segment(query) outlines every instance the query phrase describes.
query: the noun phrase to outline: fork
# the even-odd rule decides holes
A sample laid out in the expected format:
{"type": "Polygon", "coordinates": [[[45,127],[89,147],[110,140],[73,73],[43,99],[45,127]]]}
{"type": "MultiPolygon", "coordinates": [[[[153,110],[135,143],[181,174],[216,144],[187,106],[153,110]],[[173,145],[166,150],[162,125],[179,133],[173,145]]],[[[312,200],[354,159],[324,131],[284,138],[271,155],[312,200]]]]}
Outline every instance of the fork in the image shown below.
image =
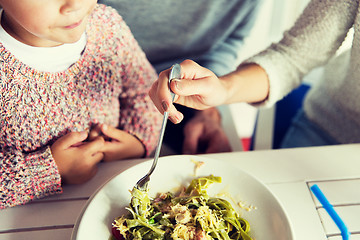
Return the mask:
{"type": "MultiPolygon", "coordinates": [[[[168,117],[168,112],[164,112],[163,120],[162,125],[160,130],[160,134],[155,152],[153,162],[151,167],[148,173],[139,180],[134,187],[141,191],[147,191],[149,180],[150,182],[150,177],[154,170],[157,164],[162,144],[164,134],[167,121],[168,117]]],[[[181,77],[181,68],[179,64],[175,64],[171,67],[171,71],[170,71],[168,84],[170,84],[171,80],[176,79],[180,79],[181,77]]],[[[175,95],[170,89],[171,97],[172,101],[174,101],[175,95]]]]}

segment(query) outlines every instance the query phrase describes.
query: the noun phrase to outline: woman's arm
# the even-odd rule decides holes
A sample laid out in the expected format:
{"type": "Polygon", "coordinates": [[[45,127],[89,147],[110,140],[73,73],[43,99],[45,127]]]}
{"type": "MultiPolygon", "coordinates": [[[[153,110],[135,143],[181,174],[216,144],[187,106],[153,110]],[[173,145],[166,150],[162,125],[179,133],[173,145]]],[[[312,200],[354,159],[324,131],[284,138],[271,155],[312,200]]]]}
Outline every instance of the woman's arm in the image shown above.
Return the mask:
{"type": "Polygon", "coordinates": [[[285,32],[281,41],[272,45],[263,51],[244,62],[249,63],[254,63],[260,65],[267,73],[269,80],[269,95],[266,102],[262,103],[270,106],[301,84],[304,75],[316,67],[323,65],[329,61],[334,55],[343,42],[349,30],[353,25],[359,3],[359,0],[341,0],[337,1],[327,0],[312,0],[304,10],[290,30],[285,32]]]}
{"type": "MultiPolygon", "coordinates": [[[[174,92],[179,95],[176,99],[177,103],[197,109],[204,109],[214,106],[238,102],[273,104],[299,85],[304,74],[319,65],[323,64],[331,58],[342,43],[353,23],[359,1],[344,0],[340,1],[322,0],[313,0],[306,8],[293,27],[285,33],[283,39],[278,43],[271,46],[265,50],[244,62],[236,71],[222,77],[218,78],[210,71],[197,65],[190,61],[185,61],[181,64],[183,73],[181,81],[173,81],[170,86],[174,92]]],[[[178,118],[182,115],[170,104],[167,83],[167,71],[164,71],[154,84],[150,92],[151,97],[160,112],[165,111],[163,107],[168,105],[169,115],[178,118]]]]}

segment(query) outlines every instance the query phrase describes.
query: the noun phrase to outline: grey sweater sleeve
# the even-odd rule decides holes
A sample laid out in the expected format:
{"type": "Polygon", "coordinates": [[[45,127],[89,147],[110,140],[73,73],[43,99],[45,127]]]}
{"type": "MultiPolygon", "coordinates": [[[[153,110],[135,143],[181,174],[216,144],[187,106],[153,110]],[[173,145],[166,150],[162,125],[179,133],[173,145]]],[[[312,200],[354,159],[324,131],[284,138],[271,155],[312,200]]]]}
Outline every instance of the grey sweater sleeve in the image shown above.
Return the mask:
{"type": "Polygon", "coordinates": [[[270,88],[268,99],[260,105],[270,106],[282,98],[301,83],[302,77],[312,69],[316,67],[324,64],[333,56],[344,40],[348,31],[353,26],[355,13],[358,8],[358,1],[350,0],[312,0],[290,30],[285,32],[282,40],[244,62],[249,63],[256,63],[264,68],[269,78],[270,88]]]}

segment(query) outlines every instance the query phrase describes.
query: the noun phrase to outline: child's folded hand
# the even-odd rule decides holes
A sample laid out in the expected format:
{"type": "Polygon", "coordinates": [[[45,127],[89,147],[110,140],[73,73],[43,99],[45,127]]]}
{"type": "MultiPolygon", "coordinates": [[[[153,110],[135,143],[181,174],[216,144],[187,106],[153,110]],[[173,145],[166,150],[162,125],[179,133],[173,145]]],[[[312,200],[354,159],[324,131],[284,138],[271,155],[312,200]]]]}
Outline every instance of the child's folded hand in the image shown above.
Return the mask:
{"type": "Polygon", "coordinates": [[[91,178],[96,174],[97,168],[97,163],[103,159],[104,155],[102,151],[103,150],[105,141],[103,137],[100,136],[93,138],[93,140],[89,142],[83,142],[89,135],[85,132],[71,132],[60,138],[51,146],[51,151],[54,159],[58,167],[59,172],[62,178],[63,182],[71,184],[77,184],[85,182],[91,178]]]}
{"type": "Polygon", "coordinates": [[[131,158],[142,157],[145,153],[145,149],[143,145],[137,138],[130,134],[124,131],[108,125],[104,124],[98,124],[89,132],[89,137],[90,142],[99,137],[103,137],[105,140],[104,147],[102,151],[104,155],[103,161],[111,161],[131,158]]]}

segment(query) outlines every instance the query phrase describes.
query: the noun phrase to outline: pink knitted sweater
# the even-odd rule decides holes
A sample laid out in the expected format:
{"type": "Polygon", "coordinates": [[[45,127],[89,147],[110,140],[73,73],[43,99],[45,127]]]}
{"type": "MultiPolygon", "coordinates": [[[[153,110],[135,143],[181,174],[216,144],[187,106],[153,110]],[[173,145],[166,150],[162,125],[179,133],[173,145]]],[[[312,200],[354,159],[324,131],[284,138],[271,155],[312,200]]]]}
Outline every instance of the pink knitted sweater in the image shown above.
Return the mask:
{"type": "Polygon", "coordinates": [[[95,121],[115,126],[136,136],[144,145],[148,155],[154,148],[159,132],[161,116],[155,108],[148,96],[148,90],[157,75],[133,37],[128,27],[116,11],[103,5],[98,5],[91,16],[86,31],[88,39],[86,47],[80,59],[65,71],[55,73],[41,72],[26,65],[17,59],[0,43],[0,200],[0,209],[26,203],[33,199],[61,192],[61,178],[54,160],[50,151],[51,144],[65,134],[74,131],[89,130],[91,123],[95,121]]]}

